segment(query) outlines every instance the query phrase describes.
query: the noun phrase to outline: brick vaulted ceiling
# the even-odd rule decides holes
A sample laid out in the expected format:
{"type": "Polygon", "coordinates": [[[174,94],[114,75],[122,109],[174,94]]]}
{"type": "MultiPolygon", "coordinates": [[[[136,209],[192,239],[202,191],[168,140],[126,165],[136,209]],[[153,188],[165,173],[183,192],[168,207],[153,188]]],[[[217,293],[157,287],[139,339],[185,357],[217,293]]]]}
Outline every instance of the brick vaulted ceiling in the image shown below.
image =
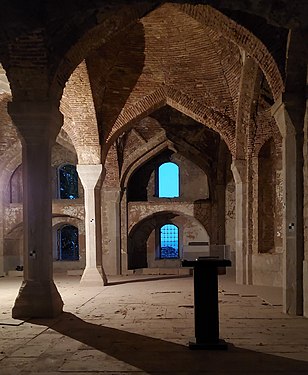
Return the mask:
{"type": "MultiPolygon", "coordinates": [[[[245,101],[246,95],[240,84],[246,57],[251,57],[257,65],[263,80],[257,111],[266,110],[284,89],[283,77],[287,29],[282,21],[259,17],[256,30],[251,27],[262,8],[255,9],[255,2],[247,1],[238,1],[234,9],[227,5],[228,1],[219,1],[216,5],[210,6],[211,2],[201,2],[197,6],[192,2],[173,1],[169,3],[152,1],[140,2],[122,0],[114,2],[95,0],[89,7],[70,0],[65,0],[66,8],[55,6],[56,2],[47,0],[43,3],[37,1],[37,7],[23,7],[13,12],[14,22],[7,22],[4,18],[0,31],[0,53],[5,35],[9,39],[8,54],[3,53],[3,66],[7,71],[13,94],[13,100],[33,100],[37,97],[43,100],[45,93],[57,101],[64,89],[60,108],[66,117],[64,127],[70,136],[82,162],[93,162],[100,159],[100,146],[107,142],[109,147],[120,134],[142,119],[165,105],[172,107],[219,133],[232,153],[236,139],[235,125],[245,101]],[[29,42],[38,41],[42,44],[36,43],[41,49],[37,55],[25,54],[24,50],[29,42]],[[65,15],[69,4],[73,4],[69,20],[65,15]],[[88,155],[89,147],[96,152],[95,160],[88,155]],[[28,71],[39,73],[33,77],[28,71]],[[39,78],[45,76],[44,84],[39,78]],[[44,63],[45,69],[39,68],[44,63]],[[19,28],[21,21],[24,27],[19,28]],[[44,60],[37,59],[40,55],[44,60]]],[[[13,0],[9,8],[21,1],[13,0]]],[[[264,124],[269,121],[264,115],[264,124]]],[[[258,99],[258,92],[252,96],[258,99]]],[[[267,7],[265,13],[271,13],[267,7]]]]}
{"type": "Polygon", "coordinates": [[[185,102],[194,103],[195,112],[205,113],[205,124],[222,134],[227,142],[233,139],[239,92],[239,87],[242,64],[241,51],[237,46],[212,29],[203,25],[171,4],[165,4],[150,13],[128,31],[119,35],[108,43],[93,52],[86,60],[92,89],[100,133],[105,140],[109,138],[130,122],[130,118],[139,118],[166,104],[166,97],[171,97],[171,106],[173,101],[184,104],[180,109],[190,115],[189,110],[185,111],[186,106],[185,102]]]}

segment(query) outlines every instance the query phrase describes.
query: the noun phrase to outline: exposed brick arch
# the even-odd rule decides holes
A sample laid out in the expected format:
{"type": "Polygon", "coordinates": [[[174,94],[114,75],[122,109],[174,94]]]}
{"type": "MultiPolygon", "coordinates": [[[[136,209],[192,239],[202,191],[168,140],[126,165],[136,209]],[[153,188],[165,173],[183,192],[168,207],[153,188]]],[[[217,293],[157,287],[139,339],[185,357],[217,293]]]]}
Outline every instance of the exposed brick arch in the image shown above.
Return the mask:
{"type": "Polygon", "coordinates": [[[6,72],[1,63],[0,64],[0,95],[6,94],[5,93],[10,95],[11,94],[10,85],[7,77],[6,72]]]}
{"type": "Polygon", "coordinates": [[[67,83],[62,96],[60,108],[65,115],[64,125],[64,129],[70,137],[77,153],[79,164],[96,164],[100,163],[100,144],[96,119],[95,111],[89,79],[85,60],[78,65],[78,66],[73,73],[67,83]]]}
{"type": "MultiPolygon", "coordinates": [[[[172,8],[177,12],[181,12],[196,20],[202,26],[207,28],[206,31],[211,29],[233,43],[245,49],[259,64],[269,82],[276,98],[283,89],[283,83],[275,61],[266,48],[252,33],[215,9],[209,6],[199,5],[196,6],[187,4],[184,5],[180,4],[168,3],[168,7],[172,8]]],[[[125,7],[115,14],[110,14],[110,18],[103,19],[102,23],[97,25],[92,29],[90,28],[68,52],[65,58],[58,68],[58,75],[55,79],[55,90],[60,90],[58,94],[60,96],[65,83],[77,64],[79,64],[87,55],[90,51],[95,49],[122,31],[127,29],[133,25],[153,8],[153,5],[132,5],[129,7],[125,7]],[[107,30],[107,23],[111,23],[114,26],[107,30]],[[56,87],[60,83],[61,87],[56,87]]],[[[229,90],[236,92],[236,87],[229,90]]],[[[226,69],[224,74],[228,74],[226,69]]]]}
{"type": "Polygon", "coordinates": [[[113,143],[116,138],[122,133],[127,130],[135,123],[148,115],[157,109],[165,105],[167,101],[165,89],[162,85],[155,91],[145,96],[140,100],[133,105],[128,107],[124,107],[121,112],[111,130],[106,136],[106,144],[113,143]]]}
{"type": "MultiPolygon", "coordinates": [[[[172,210],[168,211],[164,210],[157,212],[154,214],[149,214],[145,213],[136,224],[129,228],[128,236],[129,235],[130,236],[137,230],[142,226],[142,224],[148,221],[150,221],[156,218],[160,218],[164,221],[168,218],[172,219],[173,218],[177,216],[181,216],[188,217],[192,220],[196,221],[209,235],[210,231],[195,217],[188,212],[186,212],[183,208],[183,211],[179,210],[172,210]]],[[[151,229],[154,230],[153,226],[151,229]]]]}
{"type": "Polygon", "coordinates": [[[90,51],[95,50],[115,35],[129,28],[144,15],[152,9],[153,3],[140,3],[128,5],[120,5],[118,9],[111,12],[106,11],[105,13],[99,14],[98,18],[90,16],[88,22],[84,23],[87,28],[79,39],[69,47],[57,67],[53,75],[54,77],[50,90],[52,96],[54,96],[60,100],[64,87],[70,76],[79,64],[86,58],[90,51]]]}
{"type": "MultiPolygon", "coordinates": [[[[117,33],[129,27],[153,9],[164,3],[151,1],[146,3],[132,2],[128,4],[96,5],[89,5],[86,9],[78,4],[74,5],[71,19],[67,16],[59,18],[60,12],[49,5],[47,13],[46,29],[38,30],[30,39],[41,37],[40,43],[44,44],[48,39],[48,47],[55,52],[51,59],[50,71],[44,75],[44,89],[49,91],[49,96],[59,100],[62,94],[63,88],[69,77],[81,61],[86,57],[89,52],[108,40],[117,33]]],[[[201,22],[221,32],[224,36],[245,49],[257,60],[269,81],[275,96],[283,90],[283,84],[278,70],[273,59],[263,44],[246,29],[239,25],[210,6],[183,4],[176,4],[172,2],[173,6],[197,19],[201,22]]],[[[235,8],[263,15],[262,7],[257,8],[249,4],[246,9],[240,2],[235,8]]],[[[49,64],[48,48],[42,52],[40,63],[49,64]]],[[[233,9],[234,5],[227,2],[219,2],[220,7],[233,9]]],[[[292,20],[298,22],[298,18],[288,17],[288,21],[292,20]]],[[[264,13],[265,18],[270,16],[267,9],[264,13]]],[[[37,20],[36,26],[41,25],[43,20],[37,20]]],[[[21,53],[24,58],[25,54],[22,49],[21,53]]],[[[303,19],[303,14],[298,15],[303,19]]],[[[39,9],[43,10],[43,4],[39,9]]],[[[283,26],[283,21],[279,21],[283,26]]]]}
{"type": "Polygon", "coordinates": [[[195,100],[188,95],[175,89],[162,84],[159,89],[140,100],[140,101],[129,107],[125,107],[121,112],[117,120],[107,138],[106,147],[104,151],[105,156],[110,146],[118,136],[132,127],[139,120],[167,104],[177,110],[219,133],[226,143],[232,154],[234,150],[234,139],[235,125],[233,121],[210,108],[195,100]]]}
{"type": "Polygon", "coordinates": [[[16,169],[22,162],[22,152],[21,143],[17,140],[10,148],[6,154],[4,159],[0,162],[0,193],[2,191],[3,201],[7,203],[10,201],[10,196],[9,191],[10,181],[13,174],[16,169]]]}
{"type": "Polygon", "coordinates": [[[143,148],[132,154],[130,159],[126,163],[122,173],[120,183],[122,187],[126,187],[130,177],[136,170],[148,160],[157,155],[166,149],[172,147],[172,143],[168,140],[164,140],[162,143],[158,136],[151,144],[146,143],[143,148]],[[155,145],[153,144],[155,141],[155,145]]]}
{"type": "Polygon", "coordinates": [[[11,146],[15,143],[18,138],[19,141],[20,136],[8,112],[8,104],[12,99],[11,94],[7,93],[0,93],[0,120],[2,125],[0,128],[0,160],[6,157],[5,154],[9,151],[11,146]]]}
{"type": "Polygon", "coordinates": [[[12,98],[10,93],[6,92],[1,94],[0,95],[0,118],[2,125],[0,129],[0,191],[6,192],[11,176],[15,170],[21,162],[22,154],[22,148],[19,134],[16,129],[16,128],[12,122],[12,120],[7,111],[7,104],[12,98]]]}
{"type": "Polygon", "coordinates": [[[167,87],[166,91],[167,93],[167,104],[204,125],[212,129],[218,133],[223,138],[231,153],[231,155],[234,151],[235,123],[233,120],[227,116],[222,115],[221,113],[211,108],[204,105],[198,101],[192,98],[184,92],[180,92],[171,87],[167,87]]]}
{"type": "Polygon", "coordinates": [[[256,120],[257,124],[257,128],[255,134],[252,152],[253,156],[258,156],[261,148],[270,138],[273,138],[276,150],[281,152],[282,142],[282,136],[277,125],[275,120],[272,116],[269,110],[260,113],[256,120]]]}
{"type": "Polygon", "coordinates": [[[56,213],[52,218],[52,225],[53,229],[56,227],[67,224],[72,225],[78,228],[81,233],[79,234],[84,234],[84,223],[82,219],[77,217],[71,216],[58,216],[56,213]]]}
{"type": "Polygon", "coordinates": [[[75,124],[73,118],[73,113],[68,99],[64,94],[63,96],[60,105],[60,110],[64,116],[63,126],[62,127],[69,137],[76,151],[76,149],[77,135],[75,131],[75,124]]]}
{"type": "Polygon", "coordinates": [[[267,80],[272,90],[274,98],[277,99],[284,90],[284,84],[276,62],[263,43],[258,39],[248,30],[210,6],[183,4],[175,4],[174,6],[178,7],[181,10],[197,20],[202,24],[210,27],[218,31],[226,38],[232,41],[237,45],[242,48],[257,61],[267,80]]]}

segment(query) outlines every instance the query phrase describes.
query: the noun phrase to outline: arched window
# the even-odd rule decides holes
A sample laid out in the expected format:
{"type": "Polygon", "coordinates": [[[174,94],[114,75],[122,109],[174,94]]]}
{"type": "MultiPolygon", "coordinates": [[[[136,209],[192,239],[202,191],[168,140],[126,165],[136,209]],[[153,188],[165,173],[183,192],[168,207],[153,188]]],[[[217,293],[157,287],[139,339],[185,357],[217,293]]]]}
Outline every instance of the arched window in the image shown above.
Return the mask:
{"type": "Polygon", "coordinates": [[[173,224],[164,224],[160,229],[160,258],[163,259],[167,259],[178,258],[179,256],[179,231],[177,226],[173,224]]]}
{"type": "Polygon", "coordinates": [[[59,195],[60,199],[74,199],[78,198],[78,176],[75,165],[66,164],[59,167],[58,171],[59,177],[59,195]]]}
{"type": "Polygon", "coordinates": [[[158,197],[165,198],[170,198],[179,197],[179,168],[176,163],[167,162],[160,165],[158,169],[158,197]]]}
{"type": "Polygon", "coordinates": [[[70,225],[65,225],[58,229],[57,233],[58,253],[58,260],[70,261],[74,261],[79,260],[79,253],[78,232],[78,228],[74,226],[70,225]]]}

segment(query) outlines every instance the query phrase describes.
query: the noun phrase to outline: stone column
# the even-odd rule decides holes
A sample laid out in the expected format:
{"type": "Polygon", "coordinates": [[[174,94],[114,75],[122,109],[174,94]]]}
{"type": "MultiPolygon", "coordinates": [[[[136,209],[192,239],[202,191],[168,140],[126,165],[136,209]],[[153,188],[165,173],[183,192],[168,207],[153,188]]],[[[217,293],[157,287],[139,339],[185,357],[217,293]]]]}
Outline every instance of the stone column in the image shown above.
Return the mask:
{"type": "Polygon", "coordinates": [[[120,265],[121,269],[120,270],[121,274],[128,274],[128,220],[128,209],[127,196],[126,192],[125,192],[122,197],[120,204],[120,208],[121,214],[120,218],[121,222],[120,224],[121,238],[121,246],[120,261],[120,265]]]}
{"type": "Polygon", "coordinates": [[[247,242],[248,236],[247,229],[248,225],[247,220],[247,190],[248,192],[247,183],[247,161],[238,159],[233,161],[231,167],[234,176],[235,184],[236,206],[235,240],[236,260],[236,282],[240,284],[250,284],[252,276],[252,267],[251,262],[252,258],[251,254],[248,254],[248,247],[247,242]]]}
{"type": "Polygon", "coordinates": [[[217,231],[218,229],[217,238],[217,244],[220,245],[224,245],[225,243],[225,205],[226,207],[225,200],[225,192],[226,188],[225,184],[217,184],[216,187],[217,207],[217,231]]]}
{"type": "Polygon", "coordinates": [[[24,279],[12,311],[13,318],[35,317],[40,318],[53,318],[62,312],[63,302],[53,281],[52,244],[52,208],[51,185],[51,148],[62,125],[63,115],[49,102],[40,103],[14,102],[8,106],[9,113],[21,136],[22,146],[23,186],[23,214],[24,236],[24,279]]]}
{"type": "Polygon", "coordinates": [[[120,209],[120,199],[121,193],[118,188],[104,188],[102,196],[103,202],[103,256],[104,268],[107,274],[112,275],[117,275],[121,273],[120,261],[121,253],[121,232],[120,209]]]}
{"type": "Polygon", "coordinates": [[[86,253],[86,265],[81,279],[80,284],[84,286],[102,286],[107,284],[107,280],[102,265],[101,236],[100,196],[101,182],[102,166],[101,164],[93,165],[83,165],[79,164],[77,167],[77,171],[83,186],[84,190],[85,220],[86,253]]]}
{"type": "Polygon", "coordinates": [[[303,134],[298,134],[289,116],[281,99],[276,102],[272,108],[272,113],[276,121],[283,138],[282,145],[282,152],[283,192],[283,288],[283,309],[285,313],[301,315],[303,307],[302,303],[303,289],[303,241],[302,218],[302,207],[303,203],[302,198],[302,178],[303,168],[301,159],[303,134]]]}

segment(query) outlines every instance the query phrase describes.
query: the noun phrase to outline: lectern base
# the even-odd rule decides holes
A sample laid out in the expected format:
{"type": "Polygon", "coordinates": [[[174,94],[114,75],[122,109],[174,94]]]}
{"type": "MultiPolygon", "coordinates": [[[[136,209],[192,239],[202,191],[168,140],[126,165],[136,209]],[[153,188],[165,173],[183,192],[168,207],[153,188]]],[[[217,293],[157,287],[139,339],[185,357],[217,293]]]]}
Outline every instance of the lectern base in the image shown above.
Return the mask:
{"type": "Polygon", "coordinates": [[[224,340],[220,340],[216,343],[205,343],[189,342],[189,349],[194,350],[226,350],[228,349],[228,345],[226,341],[224,340]]]}

